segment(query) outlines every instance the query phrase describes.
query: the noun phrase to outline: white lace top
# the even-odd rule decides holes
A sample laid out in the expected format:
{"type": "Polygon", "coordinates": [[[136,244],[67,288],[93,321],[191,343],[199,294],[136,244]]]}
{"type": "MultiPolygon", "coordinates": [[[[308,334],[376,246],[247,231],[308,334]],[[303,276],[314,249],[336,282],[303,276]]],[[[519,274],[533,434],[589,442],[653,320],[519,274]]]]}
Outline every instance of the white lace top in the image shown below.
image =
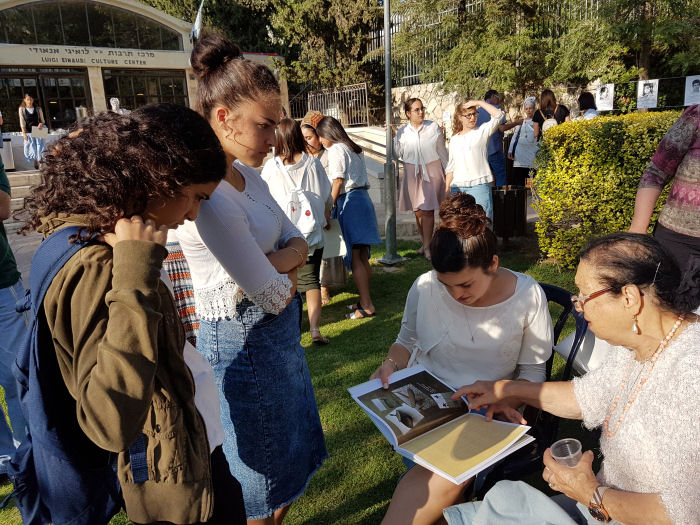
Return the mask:
{"type": "Polygon", "coordinates": [[[455,388],[481,380],[492,380],[515,378],[538,382],[545,380],[545,364],[552,351],[553,328],[544,291],[531,276],[514,272],[517,282],[513,295],[501,302],[491,306],[475,307],[464,305],[454,299],[433,270],[418,277],[408,293],[400,332],[396,341],[412,352],[408,367],[419,363],[449,385],[455,388]]]}
{"type": "MultiPolygon", "coordinates": [[[[679,525],[697,525],[700,521],[700,506],[697,499],[700,494],[700,477],[697,472],[700,461],[700,406],[698,402],[698,386],[700,382],[700,323],[693,323],[675,338],[661,354],[646,382],[628,411],[616,434],[612,438],[601,435],[600,446],[604,459],[597,477],[601,484],[622,490],[643,493],[658,493],[672,522],[679,525]]],[[[574,392],[582,413],[585,426],[593,429],[602,425],[612,404],[629,363],[634,360],[633,352],[623,347],[611,347],[609,354],[601,366],[582,377],[574,379],[574,392]]],[[[627,395],[623,391],[615,413],[611,418],[612,429],[627,402],[627,395]]],[[[643,365],[634,361],[628,377],[637,378],[643,365]]]]}
{"type": "Polygon", "coordinates": [[[234,165],[243,176],[246,184],[244,191],[240,192],[224,180],[207,201],[202,202],[197,220],[187,222],[171,234],[180,244],[189,265],[195,293],[195,303],[198,316],[203,319],[214,320],[235,315],[237,303],[246,297],[269,313],[278,313],[285,308],[292,285],[286,274],[279,274],[265,256],[284,246],[289,239],[302,236],[271,196],[265,183],[254,169],[236,161],[234,165]]]}

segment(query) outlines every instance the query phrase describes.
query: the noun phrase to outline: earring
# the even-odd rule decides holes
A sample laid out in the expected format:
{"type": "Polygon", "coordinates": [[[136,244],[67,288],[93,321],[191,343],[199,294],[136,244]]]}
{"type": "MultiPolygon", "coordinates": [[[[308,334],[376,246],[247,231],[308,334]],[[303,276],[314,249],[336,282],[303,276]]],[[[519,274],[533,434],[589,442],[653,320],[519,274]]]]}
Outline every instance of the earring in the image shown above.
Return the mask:
{"type": "Polygon", "coordinates": [[[639,328],[637,322],[637,315],[633,316],[633,324],[632,329],[633,333],[638,334],[639,334],[639,328]]]}

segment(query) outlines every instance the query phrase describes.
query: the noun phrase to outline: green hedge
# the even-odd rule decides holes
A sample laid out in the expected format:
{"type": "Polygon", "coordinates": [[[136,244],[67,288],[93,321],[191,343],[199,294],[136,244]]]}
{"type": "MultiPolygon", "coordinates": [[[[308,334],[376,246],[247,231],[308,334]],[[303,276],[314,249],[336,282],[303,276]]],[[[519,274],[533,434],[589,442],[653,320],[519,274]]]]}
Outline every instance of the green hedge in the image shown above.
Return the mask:
{"type": "MultiPolygon", "coordinates": [[[[681,114],[676,111],[642,113],[596,118],[591,120],[564,123],[547,131],[536,158],[538,170],[533,183],[535,197],[533,205],[541,217],[536,226],[540,250],[545,256],[554,258],[564,267],[572,268],[577,264],[579,252],[590,238],[627,229],[632,219],[636,192],[641,175],[665,133],[681,114]]],[[[660,198],[652,220],[653,224],[668,193],[668,186],[660,198]]]]}

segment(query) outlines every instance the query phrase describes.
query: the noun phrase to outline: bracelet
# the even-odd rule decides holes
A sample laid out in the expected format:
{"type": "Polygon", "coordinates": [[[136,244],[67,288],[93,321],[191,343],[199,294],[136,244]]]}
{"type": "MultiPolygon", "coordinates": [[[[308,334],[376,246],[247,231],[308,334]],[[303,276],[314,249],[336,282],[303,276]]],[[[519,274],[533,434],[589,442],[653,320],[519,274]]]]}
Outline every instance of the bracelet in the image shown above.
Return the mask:
{"type": "Polygon", "coordinates": [[[300,262],[300,266],[304,264],[305,262],[301,253],[301,252],[292,246],[288,246],[286,247],[294,251],[299,256],[300,262]]]}
{"type": "Polygon", "coordinates": [[[395,360],[390,357],[388,357],[382,362],[390,361],[393,365],[396,371],[400,370],[400,368],[396,362],[395,360]]]}

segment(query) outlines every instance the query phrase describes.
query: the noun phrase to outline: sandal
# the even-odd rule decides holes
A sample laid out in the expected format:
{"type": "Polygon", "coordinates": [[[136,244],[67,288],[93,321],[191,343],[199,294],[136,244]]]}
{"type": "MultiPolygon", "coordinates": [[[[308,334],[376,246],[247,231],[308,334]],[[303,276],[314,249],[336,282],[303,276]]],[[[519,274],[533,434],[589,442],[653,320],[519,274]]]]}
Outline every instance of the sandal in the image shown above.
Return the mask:
{"type": "Polygon", "coordinates": [[[361,307],[360,303],[352,303],[354,304],[347,305],[347,309],[353,311],[360,309],[361,309],[361,307]]]}
{"type": "Polygon", "coordinates": [[[376,311],[375,313],[370,313],[360,307],[358,307],[355,312],[354,312],[350,314],[346,314],[346,319],[355,320],[372,317],[376,315],[376,311]],[[359,312],[360,316],[357,315],[359,312]]]}
{"type": "Polygon", "coordinates": [[[317,346],[322,346],[330,344],[330,340],[321,334],[319,329],[311,329],[310,332],[312,336],[312,340],[313,344],[317,346]]]}

